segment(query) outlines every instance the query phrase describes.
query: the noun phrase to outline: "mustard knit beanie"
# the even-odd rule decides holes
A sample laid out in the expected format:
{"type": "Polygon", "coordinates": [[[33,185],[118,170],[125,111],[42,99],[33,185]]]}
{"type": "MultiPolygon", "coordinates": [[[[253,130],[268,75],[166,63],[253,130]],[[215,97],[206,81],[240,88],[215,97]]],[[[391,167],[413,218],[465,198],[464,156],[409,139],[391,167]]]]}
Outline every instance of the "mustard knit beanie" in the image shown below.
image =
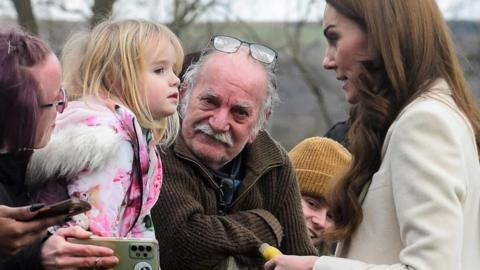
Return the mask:
{"type": "Polygon", "coordinates": [[[312,137],[304,140],[293,148],[289,153],[289,155],[296,170],[301,193],[315,197],[325,197],[326,193],[332,188],[337,175],[344,172],[350,164],[352,156],[343,146],[335,141],[328,138],[318,137],[312,137]]]}

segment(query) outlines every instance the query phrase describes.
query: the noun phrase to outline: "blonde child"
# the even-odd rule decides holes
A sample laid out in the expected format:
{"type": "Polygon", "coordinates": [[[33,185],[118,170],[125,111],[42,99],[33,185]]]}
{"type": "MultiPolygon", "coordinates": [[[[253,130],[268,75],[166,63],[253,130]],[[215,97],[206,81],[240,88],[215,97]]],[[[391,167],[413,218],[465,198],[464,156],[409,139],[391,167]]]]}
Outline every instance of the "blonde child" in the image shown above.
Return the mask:
{"type": "Polygon", "coordinates": [[[65,85],[72,101],[56,123],[56,129],[50,145],[41,151],[36,152],[29,166],[29,184],[32,190],[40,190],[36,195],[39,201],[49,203],[67,197],[76,197],[88,201],[93,208],[84,215],[76,216],[72,222],[100,236],[155,238],[149,211],[157,200],[162,183],[162,166],[156,147],[160,143],[168,144],[173,141],[179,129],[178,118],[176,114],[179,80],[177,75],[182,66],[183,52],[180,42],[173,32],[164,26],[153,22],[142,20],[124,20],[120,21],[106,21],[96,26],[91,32],[80,34],[71,38],[64,47],[63,58],[65,85]]]}

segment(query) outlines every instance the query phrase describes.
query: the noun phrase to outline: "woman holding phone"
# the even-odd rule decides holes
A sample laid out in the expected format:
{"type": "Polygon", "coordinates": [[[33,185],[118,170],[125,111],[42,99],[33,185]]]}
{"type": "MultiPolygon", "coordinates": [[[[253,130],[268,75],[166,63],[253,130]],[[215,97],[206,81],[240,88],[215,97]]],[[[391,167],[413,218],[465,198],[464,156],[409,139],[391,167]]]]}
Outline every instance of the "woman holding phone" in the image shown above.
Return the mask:
{"type": "Polygon", "coordinates": [[[61,87],[61,68],[58,60],[46,43],[35,37],[14,29],[0,29],[0,223],[0,269],[56,269],[90,267],[94,266],[111,267],[117,263],[118,259],[112,256],[113,251],[107,248],[91,246],[87,247],[66,242],[66,237],[88,238],[91,234],[78,228],[64,228],[56,235],[45,239],[48,226],[65,223],[66,215],[61,215],[47,218],[35,219],[36,215],[43,205],[29,205],[30,201],[24,185],[26,167],[33,151],[43,147],[49,142],[52,133],[57,112],[61,113],[67,104],[65,92],[61,87]]]}

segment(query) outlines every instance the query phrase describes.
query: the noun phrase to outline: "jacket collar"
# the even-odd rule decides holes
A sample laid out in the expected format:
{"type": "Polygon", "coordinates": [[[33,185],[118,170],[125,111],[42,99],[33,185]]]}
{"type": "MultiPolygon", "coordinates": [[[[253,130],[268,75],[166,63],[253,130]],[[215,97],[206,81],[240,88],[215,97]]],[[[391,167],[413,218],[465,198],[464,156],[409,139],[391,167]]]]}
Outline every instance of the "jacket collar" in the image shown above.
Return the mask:
{"type": "MultiPolygon", "coordinates": [[[[254,142],[246,145],[242,151],[245,169],[250,169],[254,174],[259,174],[267,168],[280,165],[285,162],[285,158],[282,154],[279,146],[272,138],[266,130],[260,130],[254,142]]],[[[174,151],[176,155],[188,158],[205,167],[205,166],[191,151],[187,146],[182,135],[179,135],[174,144],[174,151]]]]}

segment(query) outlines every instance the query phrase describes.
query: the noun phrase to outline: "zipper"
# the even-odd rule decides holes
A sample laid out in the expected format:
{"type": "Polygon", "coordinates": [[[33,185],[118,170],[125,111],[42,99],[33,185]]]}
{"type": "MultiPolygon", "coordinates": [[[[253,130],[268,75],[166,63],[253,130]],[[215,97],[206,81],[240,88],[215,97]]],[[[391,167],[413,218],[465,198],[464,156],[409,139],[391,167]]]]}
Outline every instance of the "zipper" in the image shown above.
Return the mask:
{"type": "Polygon", "coordinates": [[[210,173],[205,169],[203,165],[194,160],[187,156],[177,153],[182,158],[191,162],[199,167],[203,173],[207,176],[208,180],[212,183],[215,188],[215,190],[217,198],[217,213],[222,216],[226,215],[226,206],[225,202],[223,198],[224,197],[224,193],[221,185],[218,185],[215,180],[211,177],[210,173]]]}
{"type": "MultiPolygon", "coordinates": [[[[223,198],[224,194],[221,186],[217,184],[207,171],[204,168],[204,166],[187,156],[179,153],[176,154],[178,155],[184,159],[189,161],[195,164],[200,168],[210,181],[215,186],[217,195],[218,206],[222,206],[224,208],[221,210],[216,211],[221,215],[226,215],[225,211],[224,211],[226,206],[224,201],[223,198]]],[[[261,171],[261,172],[255,180],[246,188],[242,194],[239,194],[236,199],[235,198],[231,204],[230,209],[234,207],[237,202],[246,195],[251,188],[256,184],[261,176],[262,176],[268,171],[272,169],[281,165],[282,164],[272,164],[261,171]]]]}
{"type": "MultiPolygon", "coordinates": [[[[133,114],[131,123],[132,125],[134,134],[131,134],[134,136],[134,140],[132,140],[133,156],[132,169],[132,173],[130,179],[135,178],[134,170],[136,170],[138,175],[138,179],[140,192],[140,205],[138,213],[135,218],[127,232],[127,236],[131,232],[139,220],[142,211],[143,205],[143,197],[144,193],[143,180],[143,176],[141,168],[140,153],[140,143],[138,135],[135,124],[136,118],[133,114]]],[[[123,109],[119,105],[115,105],[114,110],[114,114],[118,121],[123,126],[125,130],[129,130],[129,128],[123,121],[117,110],[121,110],[123,113],[123,109]]],[[[127,191],[129,191],[134,182],[135,181],[131,181],[130,186],[127,191]]],[[[124,195],[128,197],[128,193],[124,195]]]]}
{"type": "Polygon", "coordinates": [[[239,194],[235,200],[231,203],[231,208],[233,208],[238,201],[245,196],[252,187],[258,182],[259,178],[265,174],[268,171],[280,165],[276,164],[267,167],[263,170],[261,172],[253,182],[245,189],[243,193],[239,194]]]}
{"type": "MultiPolygon", "coordinates": [[[[140,191],[140,205],[138,214],[134,220],[130,229],[129,228],[129,233],[134,228],[138,221],[140,217],[142,212],[143,204],[144,190],[143,175],[141,167],[140,154],[140,145],[138,133],[137,133],[135,125],[135,117],[132,117],[132,124],[135,137],[136,147],[134,147],[134,151],[135,149],[133,164],[136,168],[138,176],[139,187],[140,191]]],[[[152,164],[151,165],[149,161],[149,166],[153,165],[152,164]]]]}

